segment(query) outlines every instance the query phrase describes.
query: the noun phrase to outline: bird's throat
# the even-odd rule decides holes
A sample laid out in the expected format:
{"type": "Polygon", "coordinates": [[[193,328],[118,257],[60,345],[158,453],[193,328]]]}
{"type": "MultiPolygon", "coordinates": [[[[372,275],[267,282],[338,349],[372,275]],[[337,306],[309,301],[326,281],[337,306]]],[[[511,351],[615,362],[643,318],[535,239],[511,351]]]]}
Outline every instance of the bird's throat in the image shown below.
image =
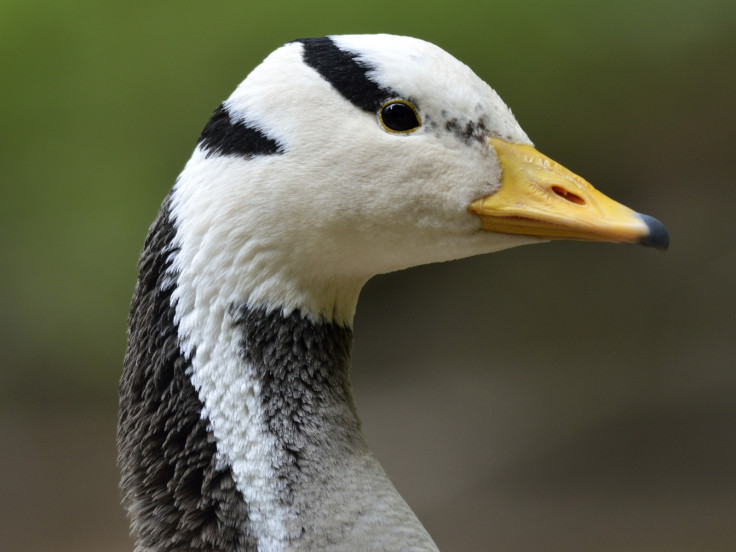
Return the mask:
{"type": "Polygon", "coordinates": [[[251,529],[265,550],[282,550],[297,542],[310,549],[327,549],[335,536],[353,532],[357,542],[370,542],[390,532],[382,518],[365,514],[378,506],[403,519],[399,527],[416,526],[418,542],[429,538],[388,479],[364,440],[353,401],[349,375],[352,329],[332,322],[316,322],[298,312],[285,315],[282,311],[241,305],[230,310],[236,357],[228,356],[228,351],[207,355],[202,366],[193,358],[192,380],[204,405],[217,445],[220,462],[232,467],[234,479],[246,502],[251,529]],[[213,357],[222,360],[219,364],[212,363],[213,357]]]}

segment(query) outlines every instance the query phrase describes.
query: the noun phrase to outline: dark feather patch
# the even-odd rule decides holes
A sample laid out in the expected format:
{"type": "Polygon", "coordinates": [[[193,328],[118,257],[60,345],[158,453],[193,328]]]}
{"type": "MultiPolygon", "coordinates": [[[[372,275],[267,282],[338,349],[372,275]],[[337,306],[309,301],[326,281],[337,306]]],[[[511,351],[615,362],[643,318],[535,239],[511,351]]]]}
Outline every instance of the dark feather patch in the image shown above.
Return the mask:
{"type": "Polygon", "coordinates": [[[295,496],[304,493],[300,486],[308,486],[324,476],[318,472],[320,464],[365,447],[359,428],[359,423],[353,402],[349,376],[352,329],[329,322],[313,322],[296,311],[285,317],[279,309],[269,312],[265,309],[242,306],[234,311],[236,326],[241,333],[242,354],[245,361],[253,368],[260,383],[262,412],[269,431],[276,439],[277,446],[274,452],[273,467],[279,483],[275,487],[281,490],[281,502],[298,512],[304,504],[295,503],[295,496]],[[332,452],[329,460],[319,461],[318,454],[323,454],[326,449],[332,452]]]}
{"type": "Polygon", "coordinates": [[[129,337],[120,387],[120,405],[117,437],[123,499],[139,549],[154,550],[161,552],[188,551],[256,552],[258,546],[251,529],[247,505],[236,487],[231,469],[217,467],[215,437],[208,428],[208,420],[201,418],[202,404],[186,372],[191,362],[180,350],[171,296],[175,286],[175,275],[170,268],[177,251],[172,246],[176,228],[170,217],[170,195],[164,201],[159,215],[149,231],[139,263],[139,276],[129,315],[129,337]]]}
{"type": "Polygon", "coordinates": [[[260,130],[241,121],[233,121],[229,111],[222,103],[216,109],[201,133],[198,143],[207,152],[206,156],[210,157],[218,155],[236,155],[248,158],[259,155],[279,154],[284,152],[283,147],[275,140],[269,137],[260,130]]]}
{"type": "MultiPolygon", "coordinates": [[[[482,115],[476,120],[469,119],[465,117],[460,118],[449,115],[446,110],[442,110],[441,115],[444,120],[444,130],[451,133],[466,144],[471,145],[474,141],[482,144],[486,143],[489,134],[486,115],[482,115]]],[[[434,129],[436,134],[439,134],[437,122],[431,121],[428,116],[424,121],[434,129]]]]}
{"type": "Polygon", "coordinates": [[[306,64],[313,68],[335,88],[338,92],[352,103],[361,109],[375,113],[386,101],[399,97],[397,93],[389,88],[382,86],[370,78],[367,73],[372,69],[367,63],[359,59],[357,54],[340,49],[331,38],[327,37],[302,39],[298,40],[303,46],[303,58],[306,64]]]}

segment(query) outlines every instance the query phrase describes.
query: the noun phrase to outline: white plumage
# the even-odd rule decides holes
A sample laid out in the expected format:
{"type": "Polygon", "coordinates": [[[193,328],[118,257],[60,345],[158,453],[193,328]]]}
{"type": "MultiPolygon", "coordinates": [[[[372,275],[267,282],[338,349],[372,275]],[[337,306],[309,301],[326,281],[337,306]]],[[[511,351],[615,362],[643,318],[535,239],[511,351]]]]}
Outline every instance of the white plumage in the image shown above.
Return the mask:
{"type": "Polygon", "coordinates": [[[408,37],[365,35],[296,41],[279,48],[257,67],[216,111],[151,230],[141,261],[141,274],[131,310],[129,346],[121,389],[119,439],[124,495],[140,550],[436,550],[434,543],[391,484],[362,437],[352,401],[348,370],[352,319],[362,285],[374,275],[425,263],[444,261],[558,237],[637,242],[666,247],[666,232],[660,223],[611,202],[578,178],[539,154],[496,93],[463,64],[433,44],[408,37]],[[416,128],[394,131],[386,105],[399,100],[416,114],[416,128]],[[529,212],[506,214],[497,199],[515,193],[509,204],[529,212]],[[518,179],[528,187],[516,194],[518,179]]]}

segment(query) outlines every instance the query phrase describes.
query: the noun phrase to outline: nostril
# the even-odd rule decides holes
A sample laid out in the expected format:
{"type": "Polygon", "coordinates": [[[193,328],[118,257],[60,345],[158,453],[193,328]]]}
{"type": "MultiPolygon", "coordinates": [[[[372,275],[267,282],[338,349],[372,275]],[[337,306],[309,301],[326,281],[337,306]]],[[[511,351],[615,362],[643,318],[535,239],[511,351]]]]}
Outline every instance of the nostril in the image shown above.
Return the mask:
{"type": "Polygon", "coordinates": [[[568,201],[579,205],[583,205],[587,202],[581,197],[560,186],[555,185],[551,188],[554,193],[564,199],[568,201]]]}

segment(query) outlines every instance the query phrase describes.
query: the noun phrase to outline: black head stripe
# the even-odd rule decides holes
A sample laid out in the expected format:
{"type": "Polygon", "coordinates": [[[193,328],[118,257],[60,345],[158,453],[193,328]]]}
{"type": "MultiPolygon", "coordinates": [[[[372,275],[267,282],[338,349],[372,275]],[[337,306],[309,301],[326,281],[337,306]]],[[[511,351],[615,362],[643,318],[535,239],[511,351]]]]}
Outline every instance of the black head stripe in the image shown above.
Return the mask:
{"type": "Polygon", "coordinates": [[[248,125],[241,121],[233,121],[230,114],[222,103],[214,112],[201,134],[198,142],[207,152],[207,157],[219,155],[237,155],[247,157],[283,153],[283,148],[278,142],[267,136],[259,129],[248,125]]]}
{"type": "Polygon", "coordinates": [[[305,63],[316,70],[325,79],[343,96],[362,110],[376,112],[387,100],[398,97],[397,93],[388,88],[383,87],[369,78],[367,73],[372,69],[367,63],[359,59],[357,55],[351,52],[340,49],[331,38],[327,37],[301,39],[297,41],[303,44],[303,58],[305,63]]]}

